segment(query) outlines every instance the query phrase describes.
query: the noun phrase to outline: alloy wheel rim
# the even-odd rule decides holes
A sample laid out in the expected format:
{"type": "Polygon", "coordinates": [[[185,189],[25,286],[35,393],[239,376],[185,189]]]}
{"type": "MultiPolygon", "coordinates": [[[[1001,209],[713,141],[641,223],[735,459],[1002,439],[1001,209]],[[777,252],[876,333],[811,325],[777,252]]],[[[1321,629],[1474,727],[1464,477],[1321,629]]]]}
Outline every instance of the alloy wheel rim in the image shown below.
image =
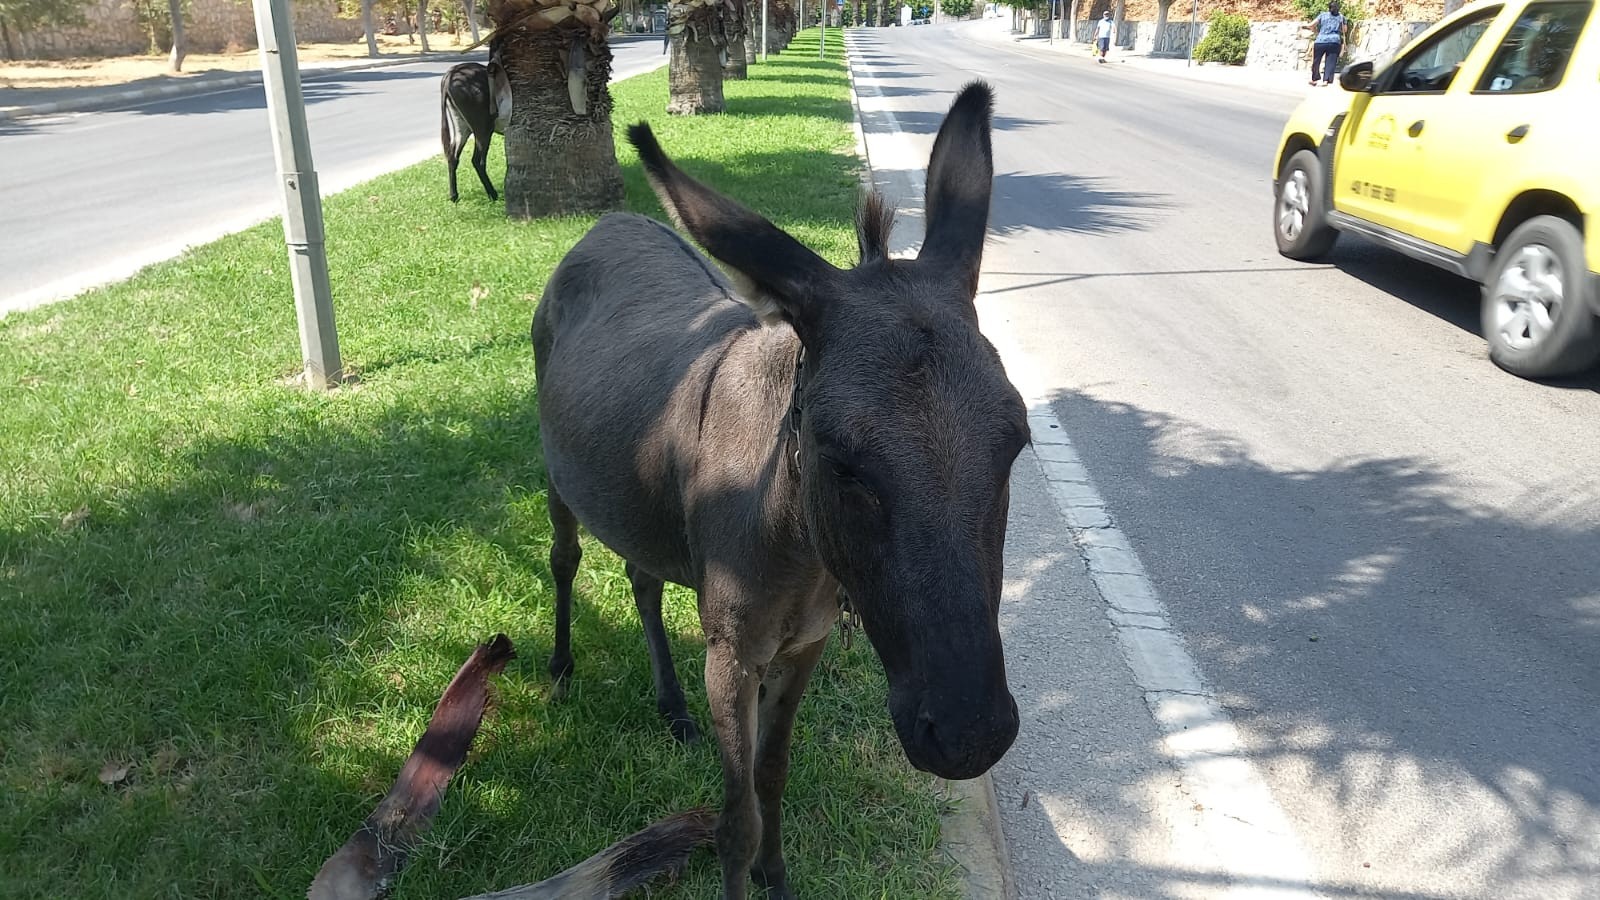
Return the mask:
{"type": "Polygon", "coordinates": [[[1517,250],[1515,255],[1502,269],[1493,293],[1493,319],[1495,332],[1508,347],[1514,350],[1528,350],[1547,338],[1561,313],[1564,300],[1564,278],[1560,260],[1552,249],[1542,244],[1531,244],[1517,250]]]}

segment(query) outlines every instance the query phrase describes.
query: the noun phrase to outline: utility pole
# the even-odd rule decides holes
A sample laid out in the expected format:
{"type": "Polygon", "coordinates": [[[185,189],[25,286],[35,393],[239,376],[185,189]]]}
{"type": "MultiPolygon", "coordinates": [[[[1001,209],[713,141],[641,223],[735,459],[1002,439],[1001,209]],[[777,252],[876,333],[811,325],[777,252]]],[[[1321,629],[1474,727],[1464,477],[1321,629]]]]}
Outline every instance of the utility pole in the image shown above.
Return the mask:
{"type": "Polygon", "coordinates": [[[1188,36],[1188,58],[1186,62],[1186,68],[1192,67],[1197,27],[1198,0],[1193,0],[1191,12],[1191,17],[1190,28],[1188,36]]]}
{"type": "Polygon", "coordinates": [[[265,91],[276,164],[284,200],[283,224],[291,269],[306,385],[321,390],[340,380],[342,372],[324,244],[324,234],[319,187],[311,155],[289,0],[253,0],[265,91]]]}
{"type": "Polygon", "coordinates": [[[824,60],[826,53],[826,37],[827,27],[826,20],[828,13],[828,0],[818,0],[820,8],[819,27],[820,31],[819,52],[819,60],[824,60]]]}

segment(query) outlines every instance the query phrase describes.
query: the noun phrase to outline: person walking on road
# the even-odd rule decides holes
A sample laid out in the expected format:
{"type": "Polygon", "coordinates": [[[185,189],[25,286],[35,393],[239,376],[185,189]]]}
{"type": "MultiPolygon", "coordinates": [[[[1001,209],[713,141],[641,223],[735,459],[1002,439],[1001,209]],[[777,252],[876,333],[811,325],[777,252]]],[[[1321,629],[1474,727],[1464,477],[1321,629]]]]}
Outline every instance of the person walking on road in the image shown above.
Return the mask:
{"type": "Polygon", "coordinates": [[[1330,0],[1327,10],[1317,15],[1313,22],[1315,31],[1313,60],[1310,83],[1313,87],[1319,84],[1319,71],[1322,75],[1321,84],[1331,85],[1344,42],[1349,32],[1348,19],[1341,14],[1339,0],[1330,0]]]}
{"type": "Polygon", "coordinates": [[[1096,38],[1096,45],[1099,53],[1098,63],[1105,63],[1110,44],[1113,27],[1112,13],[1108,10],[1103,13],[1102,19],[1097,23],[1096,38]]]}

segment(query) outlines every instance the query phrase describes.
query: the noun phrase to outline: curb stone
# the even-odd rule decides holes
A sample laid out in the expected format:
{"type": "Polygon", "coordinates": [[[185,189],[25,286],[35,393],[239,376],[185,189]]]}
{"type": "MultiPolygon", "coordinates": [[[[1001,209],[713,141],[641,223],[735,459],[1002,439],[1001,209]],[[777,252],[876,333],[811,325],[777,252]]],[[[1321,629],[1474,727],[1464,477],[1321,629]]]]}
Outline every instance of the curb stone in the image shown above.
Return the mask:
{"type": "MultiPolygon", "coordinates": [[[[934,778],[933,793],[946,806],[940,817],[940,844],[943,851],[962,871],[962,896],[967,900],[1014,900],[1016,894],[1005,837],[1000,822],[997,797],[991,775],[986,773],[975,779],[955,781],[934,778]]],[[[862,189],[871,190],[873,186],[872,168],[862,127],[859,100],[847,42],[847,77],[850,87],[852,114],[851,125],[856,144],[856,152],[862,163],[862,189]]]]}
{"type": "MultiPolygon", "coordinates": [[[[121,91],[69,100],[0,109],[0,122],[47,115],[94,110],[107,107],[221,91],[261,83],[260,70],[227,77],[202,79],[121,91]]],[[[350,66],[308,68],[301,71],[302,80],[308,81],[349,72],[391,67],[430,61],[458,61],[476,58],[456,53],[433,53],[425,57],[382,60],[350,66]]]]}

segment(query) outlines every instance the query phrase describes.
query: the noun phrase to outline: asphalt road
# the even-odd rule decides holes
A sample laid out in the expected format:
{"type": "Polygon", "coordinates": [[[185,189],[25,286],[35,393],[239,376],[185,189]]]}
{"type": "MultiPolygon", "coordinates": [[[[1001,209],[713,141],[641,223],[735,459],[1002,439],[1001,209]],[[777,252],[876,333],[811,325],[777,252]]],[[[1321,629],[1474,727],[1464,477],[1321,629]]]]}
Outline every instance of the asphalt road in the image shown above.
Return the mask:
{"type": "MultiPolygon", "coordinates": [[[[1477,327],[1476,286],[1347,237],[1325,265],[1299,265],[1276,255],[1270,230],[1270,169],[1279,130],[1294,100],[974,40],[982,25],[885,30],[858,37],[858,83],[894,109],[895,135],[865,122],[871,152],[905,143],[925,161],[942,115],[964,81],[981,75],[997,88],[995,189],[979,316],[1008,330],[1054,388],[1053,405],[1118,525],[1130,538],[1203,674],[1238,727],[1244,749],[1313,860],[1318,895],[1411,898],[1600,898],[1600,376],[1551,385],[1518,380],[1489,364],[1477,327]]],[[[1018,670],[1034,678],[1053,652],[1055,681],[1021,691],[1050,704],[1036,727],[1056,732],[995,772],[1024,897],[1189,897],[1282,886],[1228,884],[1174,861],[1185,824],[1167,779],[1149,777],[1150,724],[1104,720],[1139,694],[1122,673],[1112,686],[1078,682],[1087,628],[1068,614],[1082,575],[1066,590],[1022,586],[1022,594],[1063,604],[1054,616],[1024,609],[1018,670]],[[1060,773],[1095,769],[1126,778],[1093,794],[1059,783],[1060,773]]],[[[1023,527],[1042,520],[1036,504],[1020,503],[1023,527]]],[[[1031,533],[1011,542],[1031,554],[1045,554],[1031,533]]]]}
{"type": "MultiPolygon", "coordinates": [[[[0,122],[0,310],[46,301],[130,274],[139,268],[281,212],[263,91],[260,85],[103,111],[0,122]]],[[[324,76],[304,83],[313,156],[324,195],[440,153],[438,80],[454,59],[324,76]]],[[[664,63],[659,38],[614,42],[614,80],[647,71],[664,63]]],[[[462,197],[483,196],[467,160],[463,160],[462,197]]],[[[445,203],[445,180],[441,165],[440,200],[445,203]]]]}

